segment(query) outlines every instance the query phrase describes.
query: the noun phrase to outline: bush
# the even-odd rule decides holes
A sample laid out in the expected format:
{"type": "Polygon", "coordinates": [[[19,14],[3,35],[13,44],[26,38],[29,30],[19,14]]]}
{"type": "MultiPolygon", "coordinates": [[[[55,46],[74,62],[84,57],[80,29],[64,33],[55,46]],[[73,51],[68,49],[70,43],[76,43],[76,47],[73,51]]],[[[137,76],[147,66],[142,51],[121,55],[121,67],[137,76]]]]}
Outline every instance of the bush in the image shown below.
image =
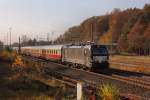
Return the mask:
{"type": "Polygon", "coordinates": [[[6,47],[4,50],[10,53],[12,53],[13,49],[10,47],[6,47]]]}
{"type": "Polygon", "coordinates": [[[103,85],[99,87],[98,92],[99,96],[103,99],[101,100],[119,100],[119,91],[117,87],[115,85],[111,84],[103,84],[103,85]]]}
{"type": "Polygon", "coordinates": [[[1,59],[7,61],[11,61],[11,62],[15,59],[16,55],[16,54],[17,53],[13,52],[12,48],[8,47],[5,47],[5,50],[4,48],[1,55],[1,59]]]}

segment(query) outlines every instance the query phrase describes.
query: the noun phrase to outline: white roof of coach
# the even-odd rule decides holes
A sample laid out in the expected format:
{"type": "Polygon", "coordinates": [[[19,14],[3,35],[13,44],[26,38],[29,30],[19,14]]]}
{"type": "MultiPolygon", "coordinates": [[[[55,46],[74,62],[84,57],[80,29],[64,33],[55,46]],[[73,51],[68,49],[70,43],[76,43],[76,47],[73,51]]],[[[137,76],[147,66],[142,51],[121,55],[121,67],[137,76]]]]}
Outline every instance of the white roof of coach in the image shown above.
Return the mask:
{"type": "Polygon", "coordinates": [[[44,46],[34,46],[22,47],[20,48],[27,49],[60,49],[64,46],[62,45],[48,45],[44,46]]]}
{"type": "Polygon", "coordinates": [[[42,46],[41,48],[44,49],[60,49],[65,45],[50,45],[46,46],[42,46]]]}

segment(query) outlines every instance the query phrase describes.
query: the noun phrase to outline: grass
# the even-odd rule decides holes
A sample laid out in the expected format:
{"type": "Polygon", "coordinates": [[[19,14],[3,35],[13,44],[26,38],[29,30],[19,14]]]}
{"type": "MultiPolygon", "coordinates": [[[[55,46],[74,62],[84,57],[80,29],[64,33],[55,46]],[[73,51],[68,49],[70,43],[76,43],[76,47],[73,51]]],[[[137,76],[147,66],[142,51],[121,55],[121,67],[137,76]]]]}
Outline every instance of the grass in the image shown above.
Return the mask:
{"type": "Polygon", "coordinates": [[[103,84],[103,85],[99,87],[98,92],[98,93],[102,100],[119,100],[119,92],[118,88],[114,85],[110,84],[103,84]]]}
{"type": "Polygon", "coordinates": [[[115,56],[110,56],[110,66],[112,68],[114,68],[122,70],[130,71],[134,72],[138,72],[148,74],[150,74],[150,56],[127,56],[117,55],[113,55],[115,56]],[[126,65],[118,64],[111,63],[112,62],[113,62],[125,63],[130,64],[135,66],[126,65]]]}
{"type": "Polygon", "coordinates": [[[7,47],[1,52],[0,56],[2,59],[3,60],[8,61],[12,61],[16,55],[16,51],[15,53],[11,48],[7,47]]]}
{"type": "MultiPolygon", "coordinates": [[[[11,68],[12,68],[10,64],[5,64],[7,63],[0,62],[0,71],[1,69],[0,77],[1,75],[0,80],[0,99],[3,100],[3,99],[6,100],[20,100],[21,98],[40,98],[41,96],[44,97],[51,97],[46,93],[54,88],[48,88],[47,90],[47,85],[41,83],[37,81],[31,80],[25,77],[21,76],[17,76],[16,73],[13,72],[11,68]],[[16,76],[18,77],[15,78],[11,78],[15,76],[16,76]]],[[[40,99],[38,100],[42,100],[44,99],[40,99]]],[[[34,100],[36,99],[32,99],[34,100]]]]}
{"type": "MultiPolygon", "coordinates": [[[[68,91],[70,91],[69,89],[62,85],[60,85],[60,83],[55,82],[57,81],[52,80],[52,85],[49,84],[49,85],[44,84],[44,83],[37,80],[32,80],[32,79],[25,76],[15,75],[17,74],[13,73],[12,74],[7,76],[7,74],[10,72],[6,72],[5,75],[2,76],[2,78],[0,78],[0,99],[3,100],[35,100],[54,100],[59,97],[64,99],[65,100],[66,96],[71,95],[68,91]]],[[[7,69],[10,71],[12,70],[7,69]]],[[[2,67],[1,69],[3,69],[2,67]]],[[[5,71],[7,71],[6,69],[5,71]]],[[[70,100],[72,100],[71,98],[70,100]]]]}
{"type": "MultiPolygon", "coordinates": [[[[61,84],[63,83],[59,83],[53,80],[51,80],[51,86],[50,84],[48,85],[44,83],[37,80],[32,79],[29,77],[25,76],[25,74],[29,74],[24,70],[28,69],[20,66],[24,66],[20,56],[17,55],[13,52],[10,53],[6,51],[4,51],[3,54],[4,60],[8,61],[6,60],[11,56],[16,59],[13,60],[15,65],[13,68],[12,65],[13,61],[9,62],[4,62],[0,61],[0,71],[1,69],[0,76],[0,100],[37,100],[54,100],[59,97],[63,100],[67,100],[67,99],[68,98],[67,96],[71,95],[73,90],[73,89],[68,88],[63,85],[61,84]],[[19,69],[19,71],[17,70],[13,70],[15,69],[19,69]],[[18,66],[19,68],[16,67],[18,66]],[[65,89],[66,88],[68,89],[65,89]]],[[[39,77],[35,75],[31,72],[35,72],[33,71],[31,71],[30,75],[31,74],[36,77],[39,77]]],[[[69,100],[76,100],[72,98],[70,99],[68,99],[69,100]]],[[[32,68],[31,68],[30,70],[36,70],[32,68]]]]}
{"type": "Polygon", "coordinates": [[[112,61],[126,62],[134,64],[140,64],[138,63],[145,64],[150,64],[150,56],[127,56],[117,55],[113,55],[115,56],[111,56],[110,59],[112,61]]]}

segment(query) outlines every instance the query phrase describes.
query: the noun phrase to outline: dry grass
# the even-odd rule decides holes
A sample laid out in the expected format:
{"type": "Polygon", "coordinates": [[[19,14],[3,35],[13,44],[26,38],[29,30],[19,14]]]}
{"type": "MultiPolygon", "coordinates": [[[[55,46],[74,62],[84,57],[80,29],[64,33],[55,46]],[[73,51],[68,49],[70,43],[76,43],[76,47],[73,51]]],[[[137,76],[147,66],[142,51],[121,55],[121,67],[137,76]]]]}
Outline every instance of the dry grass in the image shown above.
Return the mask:
{"type": "MultiPolygon", "coordinates": [[[[11,69],[12,67],[9,65],[8,67],[7,64],[3,63],[0,62],[0,69],[1,71],[0,76],[1,74],[0,81],[0,100],[55,100],[56,97],[61,97],[61,100],[66,100],[64,96],[65,96],[67,92],[67,96],[68,94],[68,89],[64,89],[66,88],[65,85],[62,89],[62,85],[61,83],[54,80],[50,80],[52,81],[50,82],[52,85],[48,84],[50,85],[44,84],[44,83],[37,80],[32,80],[31,78],[24,76],[21,75],[16,73],[13,73],[11,69]]],[[[71,98],[70,100],[72,100],[71,98]]]]}
{"type": "MultiPolygon", "coordinates": [[[[52,79],[49,79],[49,83],[48,85],[43,82],[36,80],[32,79],[32,78],[27,76],[28,73],[29,75],[29,72],[26,72],[26,69],[30,68],[30,75],[31,74],[35,77],[39,78],[38,75],[34,75],[33,71],[31,71],[31,70],[35,70],[35,67],[31,68],[27,65],[29,67],[22,67],[23,63],[21,57],[17,55],[13,55],[16,56],[14,62],[15,67],[12,67],[10,63],[0,61],[0,71],[1,69],[0,77],[0,100],[55,100],[55,98],[61,98],[61,100],[65,100],[69,97],[66,97],[66,95],[68,96],[72,94],[73,89],[67,88],[66,90],[66,88],[63,84],[52,79]],[[19,70],[14,70],[14,69],[18,69],[19,70]]],[[[71,100],[76,100],[74,99],[68,99],[71,100]]],[[[40,67],[38,66],[37,66],[34,64],[36,67],[40,67]]]]}
{"type": "Polygon", "coordinates": [[[116,64],[110,64],[110,67],[113,68],[127,71],[136,72],[148,74],[150,74],[150,67],[142,66],[133,66],[135,67],[131,66],[133,67],[124,65],[116,64]]]}
{"type": "Polygon", "coordinates": [[[126,56],[114,55],[116,56],[111,56],[110,59],[110,67],[113,68],[124,70],[129,71],[138,72],[148,74],[150,74],[150,56],[126,56]],[[113,63],[113,62],[117,62],[118,63],[113,63]],[[121,64],[121,63],[125,63],[126,64],[121,64]]]}
{"type": "MultiPolygon", "coordinates": [[[[55,100],[55,98],[43,95],[39,96],[31,97],[22,96],[14,97],[12,98],[13,97],[8,97],[3,100],[55,100]]],[[[2,97],[2,99],[3,99],[3,98],[2,97]]]]}
{"type": "Polygon", "coordinates": [[[147,64],[148,66],[148,63],[150,67],[150,56],[123,56],[119,55],[115,55],[110,57],[110,61],[124,62],[130,63],[133,64],[143,64],[143,65],[147,64]]]}
{"type": "Polygon", "coordinates": [[[26,67],[26,64],[23,63],[22,58],[20,55],[16,55],[13,63],[14,68],[15,66],[22,67],[26,67]]]}
{"type": "Polygon", "coordinates": [[[98,92],[98,93],[102,100],[119,100],[119,92],[118,88],[114,85],[110,84],[103,84],[103,85],[99,87],[98,92]]]}

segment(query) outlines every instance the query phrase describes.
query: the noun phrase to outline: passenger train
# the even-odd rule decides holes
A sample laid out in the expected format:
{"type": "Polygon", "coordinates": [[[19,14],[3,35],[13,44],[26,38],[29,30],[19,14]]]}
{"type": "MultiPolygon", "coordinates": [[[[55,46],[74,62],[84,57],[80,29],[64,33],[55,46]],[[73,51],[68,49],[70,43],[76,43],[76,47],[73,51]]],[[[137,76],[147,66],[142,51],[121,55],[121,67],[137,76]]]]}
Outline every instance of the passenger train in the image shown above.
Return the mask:
{"type": "MultiPolygon", "coordinates": [[[[86,70],[101,69],[110,67],[109,66],[109,62],[108,64],[109,56],[108,51],[106,47],[107,46],[101,45],[92,44],[78,45],[72,44],[70,45],[57,45],[39,46],[35,46],[21,47],[21,54],[27,55],[44,59],[52,61],[55,61],[60,63],[69,65],[74,67],[79,68],[86,70]]],[[[17,49],[15,48],[14,48],[12,49],[17,49]]]]}

